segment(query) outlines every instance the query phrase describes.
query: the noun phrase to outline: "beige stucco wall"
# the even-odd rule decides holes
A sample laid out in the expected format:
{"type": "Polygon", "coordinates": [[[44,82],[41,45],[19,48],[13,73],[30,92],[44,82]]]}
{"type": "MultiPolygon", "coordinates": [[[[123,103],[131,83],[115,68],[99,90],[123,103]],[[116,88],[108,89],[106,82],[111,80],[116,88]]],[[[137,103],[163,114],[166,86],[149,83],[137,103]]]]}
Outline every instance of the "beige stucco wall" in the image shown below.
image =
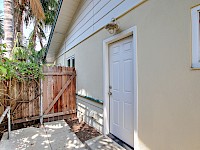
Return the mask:
{"type": "MultiPolygon", "coordinates": [[[[191,23],[190,8],[200,3],[200,0],[149,0],[144,3],[119,19],[119,23],[122,30],[127,29],[135,25],[137,26],[138,66],[139,100],[138,105],[139,112],[138,119],[139,136],[140,148],[146,150],[200,150],[200,70],[191,70],[191,23]]],[[[102,53],[103,46],[102,41],[111,36],[103,29],[71,50],[66,54],[57,60],[58,61],[75,53],[77,74],[77,92],[83,91],[87,95],[99,99],[103,99],[102,89],[103,77],[103,64],[102,53]]]]}
{"type": "Polygon", "coordinates": [[[102,100],[103,98],[103,78],[102,74],[103,70],[103,63],[102,59],[103,56],[102,51],[103,39],[104,39],[110,36],[105,30],[103,30],[94,35],[90,38],[81,43],[57,59],[56,62],[58,64],[64,64],[64,58],[67,58],[74,55],[75,57],[75,65],[77,73],[77,93],[78,93],[84,96],[88,96],[93,98],[102,100]]]}

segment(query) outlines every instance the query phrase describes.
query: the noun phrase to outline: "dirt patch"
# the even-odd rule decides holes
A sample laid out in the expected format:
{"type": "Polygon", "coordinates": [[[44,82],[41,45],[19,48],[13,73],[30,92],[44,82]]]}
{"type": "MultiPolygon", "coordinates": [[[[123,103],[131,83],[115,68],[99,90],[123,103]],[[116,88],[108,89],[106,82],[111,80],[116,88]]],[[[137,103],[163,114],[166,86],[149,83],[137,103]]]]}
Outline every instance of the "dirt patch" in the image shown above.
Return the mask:
{"type": "Polygon", "coordinates": [[[96,137],[100,135],[101,135],[96,129],[83,122],[81,122],[79,123],[78,119],[73,119],[71,120],[65,120],[66,122],[70,127],[72,132],[74,132],[80,140],[80,141],[84,143],[84,142],[88,140],[96,137]]]}

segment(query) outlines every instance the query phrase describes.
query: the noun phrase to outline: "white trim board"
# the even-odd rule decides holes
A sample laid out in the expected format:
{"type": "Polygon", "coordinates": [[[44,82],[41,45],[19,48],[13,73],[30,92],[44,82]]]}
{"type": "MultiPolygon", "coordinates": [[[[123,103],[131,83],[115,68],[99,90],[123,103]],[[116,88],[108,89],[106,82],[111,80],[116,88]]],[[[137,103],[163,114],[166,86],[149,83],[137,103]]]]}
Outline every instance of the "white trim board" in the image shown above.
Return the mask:
{"type": "Polygon", "coordinates": [[[103,106],[104,124],[104,130],[103,132],[105,135],[110,133],[109,124],[110,120],[109,115],[110,110],[109,105],[110,105],[109,100],[109,94],[108,96],[109,88],[109,44],[110,44],[126,37],[133,35],[133,57],[134,61],[133,65],[134,69],[134,149],[137,150],[138,150],[139,146],[138,133],[138,81],[137,54],[137,30],[136,26],[126,30],[103,41],[103,92],[104,102],[103,106]]]}

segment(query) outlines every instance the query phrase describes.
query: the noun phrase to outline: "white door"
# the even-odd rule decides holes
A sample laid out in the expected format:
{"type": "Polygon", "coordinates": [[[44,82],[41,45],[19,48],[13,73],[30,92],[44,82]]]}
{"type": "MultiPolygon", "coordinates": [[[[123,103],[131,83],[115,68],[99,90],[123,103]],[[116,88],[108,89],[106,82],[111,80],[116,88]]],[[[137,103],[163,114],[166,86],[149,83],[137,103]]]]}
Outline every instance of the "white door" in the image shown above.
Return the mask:
{"type": "Polygon", "coordinates": [[[134,106],[133,105],[134,103],[133,88],[134,83],[133,78],[134,80],[133,73],[133,44],[132,39],[133,37],[131,36],[114,43],[109,46],[110,68],[110,90],[111,94],[110,95],[110,133],[111,133],[126,143],[133,147],[134,135],[133,117],[134,109],[133,111],[134,106]]]}

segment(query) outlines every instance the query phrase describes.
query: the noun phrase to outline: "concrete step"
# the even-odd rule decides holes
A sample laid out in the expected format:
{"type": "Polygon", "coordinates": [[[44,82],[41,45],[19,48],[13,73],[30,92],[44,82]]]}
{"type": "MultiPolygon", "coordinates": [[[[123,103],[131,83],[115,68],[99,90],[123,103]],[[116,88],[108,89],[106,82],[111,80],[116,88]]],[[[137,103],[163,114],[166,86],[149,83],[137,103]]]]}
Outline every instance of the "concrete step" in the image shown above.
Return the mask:
{"type": "Polygon", "coordinates": [[[125,148],[124,148],[115,142],[110,138],[107,136],[102,135],[100,136],[99,136],[95,138],[89,140],[85,142],[86,148],[88,148],[90,150],[125,150],[125,148]]]}

